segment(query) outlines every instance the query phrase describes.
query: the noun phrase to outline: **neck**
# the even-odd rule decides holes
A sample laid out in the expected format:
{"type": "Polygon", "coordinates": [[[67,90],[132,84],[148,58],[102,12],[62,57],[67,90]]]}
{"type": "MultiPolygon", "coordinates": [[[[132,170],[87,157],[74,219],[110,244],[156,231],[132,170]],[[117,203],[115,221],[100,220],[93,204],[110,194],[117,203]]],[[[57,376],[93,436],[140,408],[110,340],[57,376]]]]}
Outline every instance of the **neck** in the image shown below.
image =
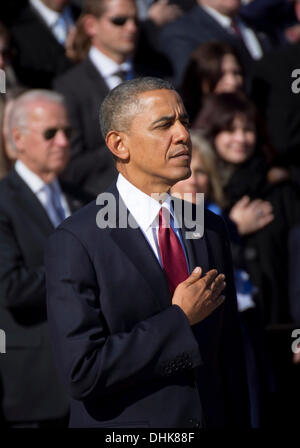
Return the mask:
{"type": "Polygon", "coordinates": [[[130,176],[130,174],[124,170],[120,169],[119,170],[120,174],[122,174],[125,179],[141,191],[149,196],[153,195],[154,194],[158,194],[169,193],[170,189],[172,185],[162,181],[162,180],[158,178],[156,182],[152,180],[148,182],[146,178],[144,176],[140,178],[136,176],[130,176]]]}
{"type": "Polygon", "coordinates": [[[57,173],[52,171],[48,171],[42,172],[40,170],[36,169],[36,167],[29,163],[25,162],[20,158],[18,159],[31,171],[41,179],[44,183],[48,184],[52,182],[55,178],[57,175],[57,173]]]}
{"type": "Polygon", "coordinates": [[[104,48],[101,47],[95,43],[92,42],[92,45],[103,54],[110,59],[115,62],[119,65],[126,61],[128,55],[119,54],[110,52],[104,48]]]}

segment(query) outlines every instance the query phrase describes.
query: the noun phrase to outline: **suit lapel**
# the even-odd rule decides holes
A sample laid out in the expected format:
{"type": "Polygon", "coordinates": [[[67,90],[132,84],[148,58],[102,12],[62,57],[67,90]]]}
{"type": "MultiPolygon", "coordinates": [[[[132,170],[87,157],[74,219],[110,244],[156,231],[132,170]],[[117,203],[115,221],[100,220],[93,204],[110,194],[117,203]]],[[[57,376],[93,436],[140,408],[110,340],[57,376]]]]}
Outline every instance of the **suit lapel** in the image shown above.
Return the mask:
{"type": "MultiPolygon", "coordinates": [[[[119,213],[119,200],[127,212],[128,217],[129,212],[119,195],[115,185],[111,191],[115,196],[117,203],[117,227],[110,230],[110,235],[111,237],[130,261],[136,268],[138,272],[142,275],[153,291],[156,302],[161,307],[165,307],[170,305],[170,299],[171,299],[166,278],[164,272],[159,263],[150,245],[140,229],[128,227],[123,229],[118,227],[119,213]]],[[[137,223],[134,220],[134,222],[137,227],[137,223]]]]}
{"type": "Polygon", "coordinates": [[[30,6],[28,6],[27,14],[26,18],[27,18],[32,22],[32,26],[36,28],[39,32],[40,36],[45,39],[49,42],[51,42],[52,46],[56,48],[56,50],[64,54],[65,50],[65,47],[61,44],[58,41],[46,23],[41,15],[36,11],[34,7],[30,6]]]}
{"type": "Polygon", "coordinates": [[[215,41],[216,40],[220,40],[220,41],[224,40],[231,44],[233,47],[238,48],[243,53],[252,59],[248,49],[245,44],[242,38],[239,38],[234,35],[231,35],[229,31],[228,31],[202,8],[198,7],[197,9],[199,14],[198,17],[202,27],[203,25],[203,17],[207,23],[207,27],[212,34],[214,33],[216,37],[215,41]],[[215,30],[213,32],[210,30],[215,30]]]}
{"type": "Polygon", "coordinates": [[[102,97],[103,96],[105,95],[109,92],[109,88],[101,75],[89,57],[88,57],[84,60],[83,65],[84,69],[88,77],[92,81],[95,86],[96,91],[100,92],[102,97]]]}
{"type": "Polygon", "coordinates": [[[10,183],[15,191],[16,200],[19,205],[20,209],[23,209],[33,220],[37,222],[39,226],[44,232],[48,234],[53,231],[54,227],[47,213],[42,205],[30,188],[27,185],[16,172],[15,170],[12,170],[9,176],[10,183]]]}

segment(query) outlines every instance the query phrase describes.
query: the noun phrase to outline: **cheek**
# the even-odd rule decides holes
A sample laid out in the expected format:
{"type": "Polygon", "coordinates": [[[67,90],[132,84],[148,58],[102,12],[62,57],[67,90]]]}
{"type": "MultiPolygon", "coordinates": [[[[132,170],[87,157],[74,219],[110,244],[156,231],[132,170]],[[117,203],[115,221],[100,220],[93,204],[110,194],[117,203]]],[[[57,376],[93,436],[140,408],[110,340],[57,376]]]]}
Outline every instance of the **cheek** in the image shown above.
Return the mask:
{"type": "Polygon", "coordinates": [[[247,135],[247,141],[248,149],[254,151],[254,149],[256,142],[256,135],[253,133],[249,133],[249,135],[247,135]]]}
{"type": "Polygon", "coordinates": [[[224,155],[224,153],[226,153],[230,139],[228,135],[224,133],[220,133],[215,139],[215,144],[216,152],[220,155],[224,155]]]}

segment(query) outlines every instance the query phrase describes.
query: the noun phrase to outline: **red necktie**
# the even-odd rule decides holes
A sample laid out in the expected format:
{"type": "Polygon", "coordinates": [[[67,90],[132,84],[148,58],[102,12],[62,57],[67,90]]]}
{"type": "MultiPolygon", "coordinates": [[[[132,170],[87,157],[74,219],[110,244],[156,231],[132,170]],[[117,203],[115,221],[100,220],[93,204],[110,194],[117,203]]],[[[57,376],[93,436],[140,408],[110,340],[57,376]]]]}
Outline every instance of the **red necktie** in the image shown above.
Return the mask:
{"type": "Polygon", "coordinates": [[[159,245],[162,263],[167,279],[169,289],[172,295],[178,284],[185,280],[189,275],[184,251],[180,242],[174,231],[170,225],[170,212],[165,208],[161,208],[159,215],[159,226],[158,235],[159,245]]]}

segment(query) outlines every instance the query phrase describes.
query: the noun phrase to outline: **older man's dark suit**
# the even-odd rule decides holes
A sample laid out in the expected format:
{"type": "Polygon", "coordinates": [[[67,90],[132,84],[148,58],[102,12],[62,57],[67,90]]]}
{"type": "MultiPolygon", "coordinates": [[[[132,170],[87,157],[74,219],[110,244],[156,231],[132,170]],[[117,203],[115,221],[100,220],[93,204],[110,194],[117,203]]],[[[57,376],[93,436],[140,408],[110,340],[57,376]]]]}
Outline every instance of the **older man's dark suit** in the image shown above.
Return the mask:
{"type": "MultiPolygon", "coordinates": [[[[225,303],[205,320],[191,328],[183,311],[177,306],[171,306],[171,299],[164,273],[140,229],[122,228],[99,229],[96,224],[96,216],[101,208],[93,202],[63,223],[49,239],[46,255],[46,274],[48,313],[53,345],[59,369],[71,396],[71,427],[196,427],[248,426],[248,399],[240,332],[238,327],[235,295],[228,242],[222,220],[209,212],[205,216],[205,232],[203,238],[195,240],[184,240],[191,269],[200,264],[205,272],[213,267],[226,274],[228,284],[225,303]]],[[[110,189],[118,204],[119,196],[115,186],[110,189]]],[[[117,206],[117,224],[119,218],[117,206]]]]}
{"type": "MultiPolygon", "coordinates": [[[[202,43],[213,40],[224,41],[233,46],[239,55],[244,66],[248,70],[249,66],[253,60],[246,46],[240,38],[230,33],[225,29],[199,5],[195,5],[189,12],[175,21],[169,24],[162,30],[160,38],[161,48],[172,63],[174,71],[174,78],[176,86],[180,86],[184,72],[191,54],[194,49],[202,43]]],[[[265,36],[261,35],[258,37],[264,51],[270,48],[270,43],[265,36]]]]}
{"type": "MultiPolygon", "coordinates": [[[[53,232],[54,228],[44,208],[30,189],[14,170],[0,182],[0,328],[6,332],[6,353],[1,355],[0,372],[0,404],[5,420],[12,422],[39,421],[55,419],[65,416],[68,410],[68,399],[57,377],[50,347],[46,314],[46,297],[44,267],[44,248],[47,237],[53,232]]],[[[73,212],[88,201],[68,186],[63,187],[70,207],[73,212]]]]}

